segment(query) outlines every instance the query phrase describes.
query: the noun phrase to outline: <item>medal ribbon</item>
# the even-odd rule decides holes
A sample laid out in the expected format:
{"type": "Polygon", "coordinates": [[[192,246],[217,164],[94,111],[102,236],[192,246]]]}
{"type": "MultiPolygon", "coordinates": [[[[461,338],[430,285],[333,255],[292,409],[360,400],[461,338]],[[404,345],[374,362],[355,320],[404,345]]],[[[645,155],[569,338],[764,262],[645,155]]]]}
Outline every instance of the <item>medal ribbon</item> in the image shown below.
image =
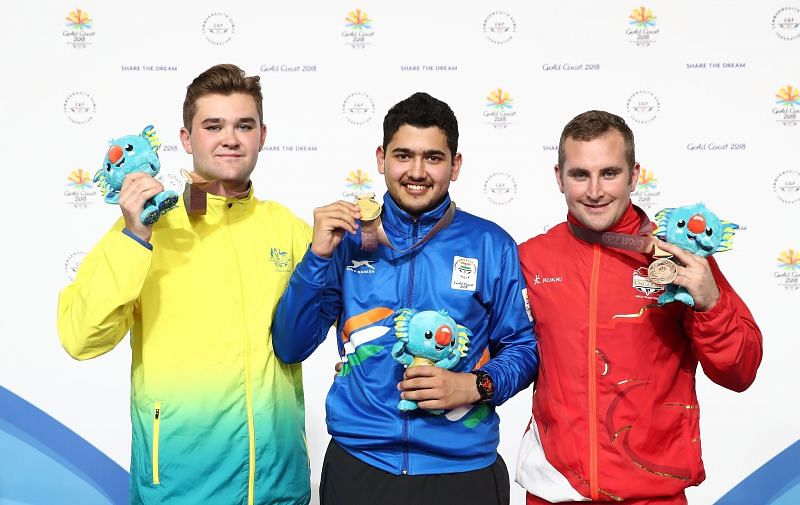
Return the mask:
{"type": "Polygon", "coordinates": [[[639,217],[641,225],[637,234],[628,234],[612,232],[600,232],[581,227],[568,222],[569,227],[573,235],[582,240],[614,248],[636,251],[644,253],[649,253],[653,249],[652,232],[652,226],[651,222],[645,213],[640,208],[633,206],[639,217]]]}
{"type": "Polygon", "coordinates": [[[574,236],[585,241],[615,248],[636,251],[647,254],[653,253],[656,259],[648,268],[648,279],[659,285],[670,284],[677,276],[677,267],[675,262],[669,259],[671,255],[659,248],[652,238],[652,225],[645,212],[634,205],[635,210],[639,216],[641,224],[637,235],[612,232],[599,232],[574,225],[573,223],[568,223],[570,229],[574,236]]]}
{"type": "MultiPolygon", "coordinates": [[[[217,189],[222,185],[218,180],[206,180],[198,174],[193,171],[189,172],[184,169],[181,169],[181,173],[187,183],[200,190],[207,193],[213,189],[217,189]]],[[[249,192],[250,188],[250,184],[249,182],[246,190],[225,196],[239,199],[245,197],[249,192]]]]}
{"type": "Polygon", "coordinates": [[[384,230],[379,217],[378,232],[378,240],[384,245],[400,254],[404,254],[413,251],[420,247],[425,243],[429,241],[439,232],[451,223],[455,214],[456,206],[455,202],[451,202],[445,213],[434,225],[420,240],[413,244],[408,248],[401,250],[399,250],[391,244],[384,230]]]}

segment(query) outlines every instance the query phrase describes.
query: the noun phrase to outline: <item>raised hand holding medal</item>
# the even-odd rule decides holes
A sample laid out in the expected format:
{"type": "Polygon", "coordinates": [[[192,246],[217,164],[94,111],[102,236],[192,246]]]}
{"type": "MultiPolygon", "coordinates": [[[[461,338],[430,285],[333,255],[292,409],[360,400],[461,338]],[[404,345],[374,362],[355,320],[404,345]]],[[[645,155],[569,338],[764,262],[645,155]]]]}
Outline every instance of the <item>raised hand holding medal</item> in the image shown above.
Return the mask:
{"type": "MultiPolygon", "coordinates": [[[[659,247],[676,258],[681,264],[675,267],[675,278],[665,285],[665,292],[659,296],[659,304],[679,301],[693,307],[698,311],[704,311],[712,309],[719,297],[719,290],[713,277],[706,257],[716,252],[730,250],[733,236],[739,228],[737,224],[721,219],[701,202],[697,204],[663,209],[656,214],[655,219],[657,227],[653,234],[667,242],[659,242],[659,247]]],[[[668,268],[663,263],[658,265],[653,264],[651,269],[664,272],[668,268]]]]}
{"type": "Polygon", "coordinates": [[[677,266],[675,262],[670,259],[672,255],[660,248],[657,240],[654,244],[653,258],[657,258],[648,266],[648,278],[656,284],[661,285],[669,284],[673,282],[677,275],[677,266]]]}
{"type": "Polygon", "coordinates": [[[359,206],[351,202],[341,200],[325,206],[314,209],[314,218],[311,251],[319,257],[330,258],[335,249],[341,242],[345,232],[356,234],[358,229],[356,221],[361,218],[361,212],[359,206]]]}
{"type": "MultiPolygon", "coordinates": [[[[675,271],[673,279],[667,283],[684,288],[694,301],[694,309],[701,312],[709,310],[715,305],[719,298],[719,289],[714,279],[707,259],[685,250],[674,244],[658,241],[657,247],[673,255],[680,264],[675,266],[675,271]]],[[[667,260],[674,264],[671,260],[667,260]]]]}

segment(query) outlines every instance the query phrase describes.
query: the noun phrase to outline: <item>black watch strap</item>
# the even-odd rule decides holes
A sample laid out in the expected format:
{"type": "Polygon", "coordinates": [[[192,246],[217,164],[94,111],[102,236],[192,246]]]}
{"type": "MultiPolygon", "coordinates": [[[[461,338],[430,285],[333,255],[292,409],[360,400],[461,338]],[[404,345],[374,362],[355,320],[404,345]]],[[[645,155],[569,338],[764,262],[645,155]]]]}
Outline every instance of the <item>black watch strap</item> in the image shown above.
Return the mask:
{"type": "Polygon", "coordinates": [[[474,370],[470,372],[476,376],[476,387],[480,395],[480,399],[478,403],[488,403],[492,398],[494,394],[494,383],[492,378],[489,373],[483,370],[474,370]]]}

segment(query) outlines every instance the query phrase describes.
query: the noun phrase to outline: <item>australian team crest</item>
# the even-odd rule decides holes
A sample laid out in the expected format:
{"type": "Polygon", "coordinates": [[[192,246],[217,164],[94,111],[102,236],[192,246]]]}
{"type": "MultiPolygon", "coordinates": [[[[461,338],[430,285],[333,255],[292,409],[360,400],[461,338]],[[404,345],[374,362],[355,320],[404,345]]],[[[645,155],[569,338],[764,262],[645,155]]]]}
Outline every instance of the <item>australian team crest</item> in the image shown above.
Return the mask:
{"type": "Polygon", "coordinates": [[[272,247],[274,248],[270,248],[269,261],[275,266],[275,271],[280,272],[288,272],[289,270],[290,257],[289,253],[278,248],[272,247]]]}

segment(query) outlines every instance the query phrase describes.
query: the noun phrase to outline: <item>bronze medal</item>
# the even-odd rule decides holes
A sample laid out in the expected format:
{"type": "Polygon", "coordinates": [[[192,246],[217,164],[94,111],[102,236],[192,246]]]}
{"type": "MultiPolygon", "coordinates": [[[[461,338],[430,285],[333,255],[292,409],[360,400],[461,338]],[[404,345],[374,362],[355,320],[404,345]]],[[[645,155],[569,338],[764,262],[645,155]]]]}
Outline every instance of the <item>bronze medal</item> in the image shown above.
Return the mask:
{"type": "Polygon", "coordinates": [[[649,265],[648,270],[648,277],[654,284],[663,285],[672,283],[677,276],[677,264],[673,261],[667,258],[659,258],[649,265]]]}

